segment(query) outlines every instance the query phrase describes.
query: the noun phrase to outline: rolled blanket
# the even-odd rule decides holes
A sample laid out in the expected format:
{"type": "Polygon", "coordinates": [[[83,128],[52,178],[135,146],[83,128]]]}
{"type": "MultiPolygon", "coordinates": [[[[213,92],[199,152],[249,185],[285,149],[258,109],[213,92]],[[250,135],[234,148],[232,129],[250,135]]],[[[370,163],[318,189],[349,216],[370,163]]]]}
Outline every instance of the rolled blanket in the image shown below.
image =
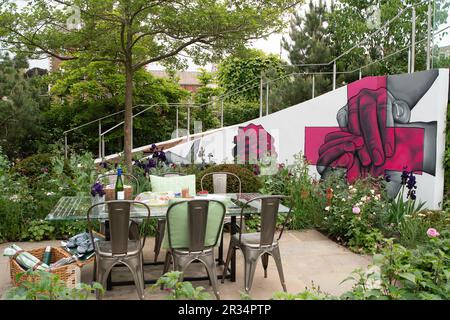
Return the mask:
{"type": "Polygon", "coordinates": [[[13,244],[9,247],[5,248],[3,255],[11,258],[16,260],[21,266],[28,270],[30,269],[33,270],[48,271],[49,266],[38,259],[29,253],[23,250],[18,246],[13,244]]]}

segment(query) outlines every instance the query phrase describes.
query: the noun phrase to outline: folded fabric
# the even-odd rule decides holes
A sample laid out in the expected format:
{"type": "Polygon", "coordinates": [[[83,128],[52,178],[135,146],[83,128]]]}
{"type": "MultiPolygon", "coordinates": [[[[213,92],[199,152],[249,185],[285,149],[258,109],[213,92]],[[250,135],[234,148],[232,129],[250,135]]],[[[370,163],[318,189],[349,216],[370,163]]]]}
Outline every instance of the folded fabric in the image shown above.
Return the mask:
{"type": "Polygon", "coordinates": [[[23,250],[18,246],[13,244],[5,249],[3,255],[11,258],[16,260],[20,265],[26,269],[46,271],[49,269],[49,266],[38,259],[29,253],[23,250]]]}

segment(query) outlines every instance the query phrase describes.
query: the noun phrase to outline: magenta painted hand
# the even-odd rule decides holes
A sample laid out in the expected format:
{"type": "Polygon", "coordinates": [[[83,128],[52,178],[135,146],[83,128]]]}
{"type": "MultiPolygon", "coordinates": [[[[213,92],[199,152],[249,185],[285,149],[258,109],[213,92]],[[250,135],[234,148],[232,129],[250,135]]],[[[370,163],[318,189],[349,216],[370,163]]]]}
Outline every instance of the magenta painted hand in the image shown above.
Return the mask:
{"type": "Polygon", "coordinates": [[[347,177],[349,181],[353,181],[358,177],[367,173],[377,176],[384,174],[384,166],[386,159],[393,155],[395,148],[395,141],[394,130],[387,130],[388,117],[392,117],[392,112],[387,110],[387,99],[386,88],[383,87],[376,90],[364,89],[360,90],[358,94],[348,100],[347,109],[347,125],[340,131],[330,133],[326,136],[324,144],[320,147],[318,165],[323,172],[326,167],[339,167],[347,169],[347,177]]]}

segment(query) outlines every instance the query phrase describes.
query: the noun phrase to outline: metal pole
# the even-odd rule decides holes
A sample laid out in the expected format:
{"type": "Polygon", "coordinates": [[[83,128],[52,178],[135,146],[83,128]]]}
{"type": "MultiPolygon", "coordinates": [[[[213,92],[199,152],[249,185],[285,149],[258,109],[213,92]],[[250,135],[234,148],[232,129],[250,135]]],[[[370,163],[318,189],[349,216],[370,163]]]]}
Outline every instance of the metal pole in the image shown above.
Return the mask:
{"type": "Polygon", "coordinates": [[[333,90],[337,89],[336,88],[336,61],[334,61],[333,64],[333,90]]]}
{"type": "Polygon", "coordinates": [[[180,137],[179,136],[179,107],[177,107],[176,110],[176,138],[180,137]]]}
{"type": "Polygon", "coordinates": [[[101,159],[103,157],[102,154],[102,148],[101,137],[102,129],[101,120],[99,120],[99,158],[101,159]]]}
{"type": "Polygon", "coordinates": [[[315,76],[313,73],[312,78],[312,98],[316,97],[315,96],[315,76]]]}
{"type": "Polygon", "coordinates": [[[428,24],[427,43],[427,48],[426,65],[426,69],[429,70],[430,68],[431,56],[430,52],[431,48],[431,33],[432,25],[431,27],[432,17],[432,11],[431,0],[429,0],[428,3],[428,19],[427,24],[428,24]]]}
{"type": "Polygon", "coordinates": [[[187,109],[187,139],[189,142],[190,130],[190,107],[188,104],[187,109]]]}
{"type": "Polygon", "coordinates": [[[411,44],[411,73],[413,73],[415,69],[415,42],[416,24],[416,12],[415,7],[412,7],[412,25],[411,44]]]}
{"type": "Polygon", "coordinates": [[[410,73],[411,73],[411,48],[409,48],[408,51],[408,64],[407,69],[408,67],[407,72],[410,73]]]}
{"type": "Polygon", "coordinates": [[[269,84],[267,81],[266,86],[266,117],[269,113],[269,84]]]}
{"type": "Polygon", "coordinates": [[[359,73],[359,79],[362,79],[362,71],[360,68],[359,73]]]}
{"type": "Polygon", "coordinates": [[[261,118],[263,114],[263,83],[263,75],[261,70],[260,83],[260,108],[259,117],[261,118]]]}
{"type": "Polygon", "coordinates": [[[103,134],[102,136],[102,140],[101,138],[102,142],[102,153],[104,157],[105,155],[105,138],[103,134]]]}
{"type": "Polygon", "coordinates": [[[67,133],[65,133],[64,136],[64,143],[65,157],[67,160],[68,156],[68,146],[67,137],[67,133]]]}
{"type": "Polygon", "coordinates": [[[224,101],[222,98],[221,103],[221,127],[225,126],[224,125],[224,101]]]}

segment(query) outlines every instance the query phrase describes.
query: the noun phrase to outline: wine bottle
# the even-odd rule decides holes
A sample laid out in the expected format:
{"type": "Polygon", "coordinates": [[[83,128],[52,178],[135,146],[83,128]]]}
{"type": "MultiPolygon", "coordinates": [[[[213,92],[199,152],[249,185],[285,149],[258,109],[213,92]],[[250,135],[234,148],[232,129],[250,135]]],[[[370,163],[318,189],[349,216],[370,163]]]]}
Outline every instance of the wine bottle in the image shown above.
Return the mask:
{"type": "Polygon", "coordinates": [[[43,258],[43,262],[48,265],[50,265],[51,261],[52,254],[51,249],[50,245],[49,247],[48,245],[45,250],[43,258]]]}
{"type": "Polygon", "coordinates": [[[125,198],[124,186],[122,176],[122,170],[123,169],[119,168],[117,170],[117,178],[115,186],[115,190],[116,200],[124,200],[125,198]]]}

